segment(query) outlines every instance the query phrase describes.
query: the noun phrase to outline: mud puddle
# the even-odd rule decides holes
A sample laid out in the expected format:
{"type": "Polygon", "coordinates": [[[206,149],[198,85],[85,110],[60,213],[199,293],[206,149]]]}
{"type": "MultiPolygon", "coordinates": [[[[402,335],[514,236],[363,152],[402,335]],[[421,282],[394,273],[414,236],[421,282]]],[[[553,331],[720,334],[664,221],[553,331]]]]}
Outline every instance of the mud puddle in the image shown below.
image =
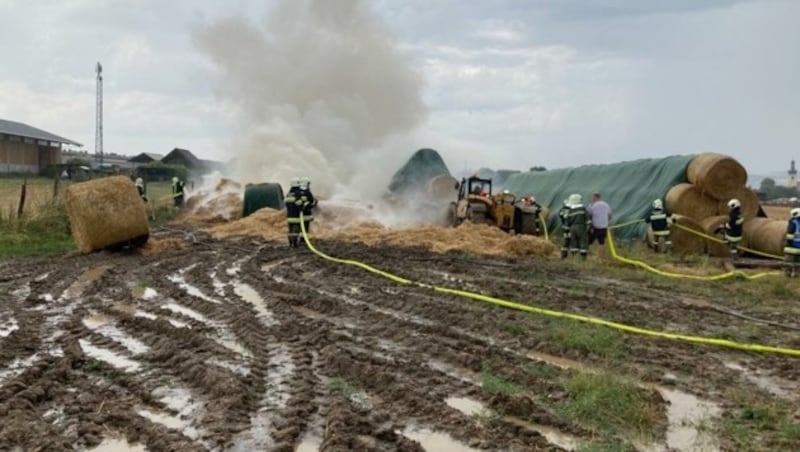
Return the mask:
{"type": "Polygon", "coordinates": [[[405,428],[402,432],[395,432],[413,440],[419,442],[424,450],[432,452],[446,451],[451,452],[477,452],[479,449],[472,448],[467,445],[456,440],[453,437],[446,433],[434,431],[426,428],[421,428],[410,426],[405,428]]]}
{"type": "Polygon", "coordinates": [[[16,289],[11,292],[11,295],[20,300],[25,300],[31,293],[31,288],[29,283],[25,283],[25,284],[16,289]]]}
{"type": "Polygon", "coordinates": [[[238,282],[234,284],[234,293],[253,306],[260,321],[266,326],[272,326],[278,323],[274,318],[272,311],[270,311],[261,295],[251,286],[245,283],[238,282]]]}
{"type": "Polygon", "coordinates": [[[130,444],[126,439],[112,438],[105,438],[100,444],[90,449],[86,449],[87,452],[147,452],[147,448],[145,446],[138,444],[130,444]]]}
{"type": "MultiPolygon", "coordinates": [[[[633,382],[643,388],[656,390],[667,403],[666,407],[668,423],[666,438],[666,447],[670,449],[683,450],[697,450],[712,451],[718,449],[715,438],[706,432],[700,431],[697,427],[704,421],[718,416],[723,412],[717,404],[702,400],[688,393],[666,387],[639,382],[633,382]]],[[[539,352],[530,352],[526,356],[533,360],[549,364],[564,369],[590,373],[597,373],[602,370],[592,368],[580,362],[539,352]]],[[[650,444],[642,447],[648,450],[663,450],[664,446],[657,444],[650,444]]]]}
{"type": "MultiPolygon", "coordinates": [[[[567,450],[577,450],[580,441],[575,437],[560,431],[554,428],[534,423],[512,416],[501,416],[500,418],[506,422],[525,429],[539,433],[550,443],[567,450]]],[[[495,415],[482,402],[466,397],[450,397],[445,400],[446,405],[459,411],[466,416],[473,416],[483,414],[495,415]]]]}
{"type": "Polygon", "coordinates": [[[145,353],[149,351],[150,347],[133,337],[124,332],[112,324],[114,319],[108,316],[101,314],[92,316],[82,319],[83,324],[88,328],[100,334],[113,340],[128,349],[132,354],[137,355],[145,353]]]}
{"type": "Polygon", "coordinates": [[[100,266],[89,270],[84,273],[71,285],[65,289],[61,296],[61,298],[68,300],[74,299],[81,296],[86,289],[94,282],[100,279],[111,266],[105,265],[107,266],[100,266]]]}
{"type": "Polygon", "coordinates": [[[300,443],[296,446],[295,452],[318,452],[322,444],[322,439],[315,435],[307,435],[302,438],[300,443]]]}
{"type": "Polygon", "coordinates": [[[137,286],[132,289],[131,293],[133,298],[145,300],[149,300],[153,299],[158,296],[158,292],[154,289],[149,287],[141,286],[137,286]]]}
{"type": "Polygon", "coordinates": [[[167,279],[177,285],[189,295],[196,298],[212,303],[217,304],[221,304],[221,302],[207,295],[201,290],[197,287],[187,282],[184,277],[182,273],[179,273],[171,275],[167,279]]]}
{"type": "MultiPolygon", "coordinates": [[[[139,317],[146,318],[150,320],[156,320],[160,318],[159,316],[142,310],[137,310],[133,313],[135,317],[139,317]]],[[[166,320],[176,328],[192,328],[187,323],[175,319],[169,318],[163,318],[166,320]]]]}
{"type": "Polygon", "coordinates": [[[200,313],[196,311],[186,307],[179,305],[175,303],[167,303],[160,306],[176,313],[184,315],[197,321],[211,325],[210,320],[200,313]]]}
{"type": "Polygon", "coordinates": [[[79,339],[79,343],[81,348],[87,356],[105,362],[110,365],[126,372],[133,372],[137,371],[141,368],[141,364],[137,362],[121,356],[110,350],[93,345],[91,342],[83,339],[79,339]]]}
{"type": "Polygon", "coordinates": [[[794,383],[765,375],[760,371],[752,371],[737,363],[731,362],[725,362],[724,365],[727,368],[741,373],[742,377],[754,385],[776,397],[789,401],[798,401],[798,392],[797,383],[794,383]],[[785,387],[794,388],[794,390],[786,390],[785,387]]]}
{"type": "Polygon", "coordinates": [[[15,318],[10,318],[0,325],[0,337],[7,337],[13,332],[19,329],[19,325],[15,318]]]}
{"type": "Polygon", "coordinates": [[[438,360],[428,360],[427,365],[432,369],[441,372],[455,379],[477,386],[482,386],[482,379],[480,375],[466,369],[460,368],[438,360]]]}

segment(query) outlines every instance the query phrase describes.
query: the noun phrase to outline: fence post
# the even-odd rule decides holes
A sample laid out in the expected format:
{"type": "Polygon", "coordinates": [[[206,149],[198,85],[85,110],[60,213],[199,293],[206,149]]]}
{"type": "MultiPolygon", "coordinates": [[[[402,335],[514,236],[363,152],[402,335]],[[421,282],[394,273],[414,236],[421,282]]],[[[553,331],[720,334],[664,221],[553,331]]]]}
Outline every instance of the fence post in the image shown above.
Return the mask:
{"type": "Polygon", "coordinates": [[[54,179],[53,190],[53,200],[55,200],[56,199],[58,195],[60,178],[60,174],[57,174],[54,179]]]}
{"type": "Polygon", "coordinates": [[[26,185],[27,183],[25,178],[21,187],[20,199],[17,213],[17,217],[19,220],[22,216],[24,210],[24,206],[26,198],[26,185]]]}

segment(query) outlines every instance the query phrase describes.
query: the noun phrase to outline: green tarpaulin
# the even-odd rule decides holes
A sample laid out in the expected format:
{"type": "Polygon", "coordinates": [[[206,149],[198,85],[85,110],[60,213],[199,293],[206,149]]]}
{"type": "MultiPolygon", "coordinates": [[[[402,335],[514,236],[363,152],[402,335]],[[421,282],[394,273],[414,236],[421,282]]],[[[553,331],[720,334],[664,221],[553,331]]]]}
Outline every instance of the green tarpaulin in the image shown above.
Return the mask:
{"type": "Polygon", "coordinates": [[[255,184],[247,185],[245,190],[243,208],[243,216],[245,217],[262,208],[267,207],[279,210],[284,209],[284,194],[281,185],[277,183],[261,183],[255,184]]]}
{"type": "MultiPolygon", "coordinates": [[[[563,202],[572,193],[582,194],[584,204],[589,206],[593,192],[599,192],[612,209],[612,224],[620,224],[627,221],[643,218],[649,210],[653,201],[657,198],[663,199],[671,187],[686,180],[686,168],[695,155],[681,155],[657,159],[646,159],[603,165],[588,165],[577,167],[515,174],[510,177],[505,188],[518,195],[533,195],[540,204],[550,209],[549,228],[555,228],[559,223],[556,215],[563,202]]],[[[639,224],[615,230],[615,237],[625,240],[642,238],[646,231],[646,224],[639,224]]]]}
{"type": "Polygon", "coordinates": [[[392,192],[396,194],[403,194],[416,191],[425,191],[427,182],[432,178],[442,174],[451,174],[448,168],[437,151],[426,148],[416,151],[403,167],[400,168],[394,175],[388,188],[392,192]]]}

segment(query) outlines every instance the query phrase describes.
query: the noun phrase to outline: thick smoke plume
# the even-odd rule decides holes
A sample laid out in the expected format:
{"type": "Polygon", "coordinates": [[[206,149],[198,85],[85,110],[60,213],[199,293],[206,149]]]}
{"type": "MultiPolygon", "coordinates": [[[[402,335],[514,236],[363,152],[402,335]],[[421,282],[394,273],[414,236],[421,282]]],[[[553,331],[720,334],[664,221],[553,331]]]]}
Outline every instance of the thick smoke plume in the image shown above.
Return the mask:
{"type": "Polygon", "coordinates": [[[285,185],[292,176],[310,176],[317,191],[331,195],[355,182],[372,185],[369,189],[385,188],[390,175],[399,165],[381,169],[370,165],[402,162],[387,150],[387,141],[393,141],[415,128],[425,117],[421,77],[398,51],[391,37],[371,15],[364,0],[286,0],[280,2],[261,24],[244,18],[230,18],[207,25],[196,33],[197,43],[221,71],[220,93],[238,108],[241,130],[229,145],[236,179],[242,182],[279,182],[285,185]]]}

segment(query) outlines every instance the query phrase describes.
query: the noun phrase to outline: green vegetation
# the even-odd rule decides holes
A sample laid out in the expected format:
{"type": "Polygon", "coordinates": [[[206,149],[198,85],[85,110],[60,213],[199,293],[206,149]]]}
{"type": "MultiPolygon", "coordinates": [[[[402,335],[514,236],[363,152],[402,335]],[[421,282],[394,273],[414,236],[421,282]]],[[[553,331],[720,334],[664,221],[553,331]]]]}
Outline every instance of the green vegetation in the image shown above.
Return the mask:
{"type": "Polygon", "coordinates": [[[593,354],[608,360],[620,360],[624,355],[624,341],[621,333],[611,329],[594,325],[559,319],[552,319],[547,322],[542,333],[544,338],[567,349],[593,354]]]}
{"type": "Polygon", "coordinates": [[[489,367],[485,366],[482,376],[482,388],[486,391],[490,393],[500,394],[509,396],[520,392],[520,387],[514,383],[492,373],[489,367]]]}
{"type": "Polygon", "coordinates": [[[628,452],[636,449],[630,445],[625,443],[611,441],[609,442],[593,442],[580,444],[577,450],[579,452],[628,452]]]}
{"type": "Polygon", "coordinates": [[[358,390],[351,384],[346,380],[342,378],[333,378],[329,384],[329,388],[335,393],[337,393],[346,399],[350,399],[354,394],[358,393],[358,390]]]}
{"type": "Polygon", "coordinates": [[[570,397],[558,408],[561,416],[573,423],[593,428],[599,433],[620,438],[655,438],[657,430],[664,413],[660,398],[654,396],[632,382],[611,374],[578,374],[571,378],[566,385],[570,397]]]}
{"type": "Polygon", "coordinates": [[[794,417],[792,412],[796,407],[783,400],[779,400],[761,391],[748,391],[737,389],[728,392],[727,397],[738,404],[737,408],[731,411],[719,422],[718,427],[722,436],[731,442],[731,448],[737,450],[800,450],[800,423],[794,417]],[[769,432],[769,441],[764,437],[769,432]]]}

